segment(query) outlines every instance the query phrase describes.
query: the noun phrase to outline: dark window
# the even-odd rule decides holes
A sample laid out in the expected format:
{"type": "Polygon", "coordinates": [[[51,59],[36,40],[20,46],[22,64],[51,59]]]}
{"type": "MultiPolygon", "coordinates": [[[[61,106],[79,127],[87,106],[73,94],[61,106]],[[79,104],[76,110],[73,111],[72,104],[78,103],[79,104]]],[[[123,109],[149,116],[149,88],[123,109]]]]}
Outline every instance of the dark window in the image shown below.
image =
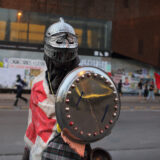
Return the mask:
{"type": "Polygon", "coordinates": [[[123,4],[125,8],[129,8],[129,0],[123,0],[123,4]]]}
{"type": "Polygon", "coordinates": [[[139,40],[138,43],[138,53],[139,55],[143,54],[143,48],[144,44],[143,46],[143,40],[139,40]]]}

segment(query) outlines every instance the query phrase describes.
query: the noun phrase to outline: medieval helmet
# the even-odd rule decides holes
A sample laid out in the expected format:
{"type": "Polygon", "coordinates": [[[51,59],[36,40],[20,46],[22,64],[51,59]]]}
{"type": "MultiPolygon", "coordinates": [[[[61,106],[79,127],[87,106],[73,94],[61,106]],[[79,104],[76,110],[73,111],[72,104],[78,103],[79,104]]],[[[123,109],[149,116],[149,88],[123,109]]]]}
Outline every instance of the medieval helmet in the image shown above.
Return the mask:
{"type": "Polygon", "coordinates": [[[53,60],[58,63],[65,63],[71,61],[77,57],[78,47],[78,41],[77,37],[73,28],[70,24],[66,23],[63,18],[60,18],[59,22],[52,24],[47,30],[45,36],[44,52],[45,54],[46,55],[53,60]]]}

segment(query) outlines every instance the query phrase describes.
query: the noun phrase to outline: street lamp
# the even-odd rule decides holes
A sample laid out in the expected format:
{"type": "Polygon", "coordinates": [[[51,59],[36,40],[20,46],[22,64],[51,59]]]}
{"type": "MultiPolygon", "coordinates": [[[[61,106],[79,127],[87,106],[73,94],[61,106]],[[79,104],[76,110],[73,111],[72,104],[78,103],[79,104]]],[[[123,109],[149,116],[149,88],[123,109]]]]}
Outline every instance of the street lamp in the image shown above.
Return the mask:
{"type": "Polygon", "coordinates": [[[20,11],[18,11],[17,16],[18,21],[19,23],[22,16],[22,12],[20,11]]]}
{"type": "Polygon", "coordinates": [[[20,23],[22,15],[22,12],[20,11],[18,11],[17,14],[18,27],[18,41],[20,37],[20,23]]]}

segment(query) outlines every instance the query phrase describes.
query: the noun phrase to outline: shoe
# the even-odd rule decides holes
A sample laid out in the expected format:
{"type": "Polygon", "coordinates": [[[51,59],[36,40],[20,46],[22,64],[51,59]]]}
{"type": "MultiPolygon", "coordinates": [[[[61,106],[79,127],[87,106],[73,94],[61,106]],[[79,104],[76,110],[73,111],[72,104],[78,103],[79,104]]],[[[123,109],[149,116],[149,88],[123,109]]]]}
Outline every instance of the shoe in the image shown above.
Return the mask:
{"type": "Polygon", "coordinates": [[[15,104],[12,106],[17,107],[17,105],[15,104]]]}

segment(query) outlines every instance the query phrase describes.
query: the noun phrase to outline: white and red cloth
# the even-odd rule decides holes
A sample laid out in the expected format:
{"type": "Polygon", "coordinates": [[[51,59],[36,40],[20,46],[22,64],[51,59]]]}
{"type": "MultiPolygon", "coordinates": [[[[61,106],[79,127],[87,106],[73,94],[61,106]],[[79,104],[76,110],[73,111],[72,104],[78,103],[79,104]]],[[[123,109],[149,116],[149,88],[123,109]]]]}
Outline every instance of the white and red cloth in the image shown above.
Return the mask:
{"type": "Polygon", "coordinates": [[[30,160],[41,160],[42,158],[42,154],[43,150],[47,147],[48,143],[53,137],[56,131],[56,124],[57,122],[55,114],[55,96],[50,94],[50,93],[47,81],[45,76],[45,71],[43,71],[38,77],[37,76],[33,82],[33,83],[31,91],[30,104],[29,109],[28,124],[24,139],[27,146],[30,150],[30,160]]]}

